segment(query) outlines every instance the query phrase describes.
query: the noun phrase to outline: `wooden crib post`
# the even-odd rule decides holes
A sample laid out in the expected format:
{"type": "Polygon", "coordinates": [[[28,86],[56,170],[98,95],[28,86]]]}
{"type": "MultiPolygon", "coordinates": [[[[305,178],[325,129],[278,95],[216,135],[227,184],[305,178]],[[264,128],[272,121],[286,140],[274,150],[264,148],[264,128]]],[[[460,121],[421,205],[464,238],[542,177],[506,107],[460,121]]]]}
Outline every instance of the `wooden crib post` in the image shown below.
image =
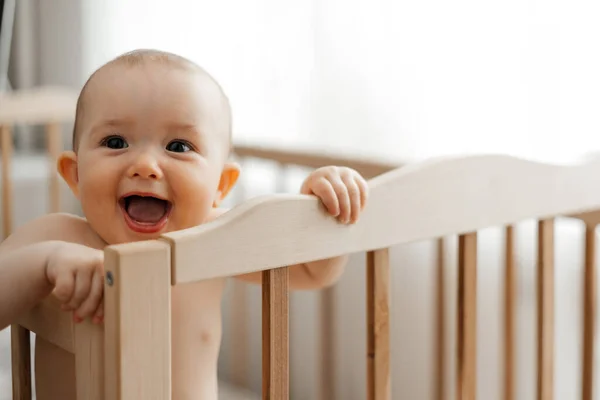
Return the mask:
{"type": "Polygon", "coordinates": [[[106,247],[105,252],[105,269],[106,273],[104,302],[105,306],[105,394],[107,399],[116,400],[171,400],[171,279],[170,246],[162,241],[146,241],[106,247]]]}
{"type": "Polygon", "coordinates": [[[538,371],[537,386],[537,400],[553,400],[553,389],[554,367],[554,222],[552,218],[547,220],[542,220],[538,222],[538,260],[537,265],[538,311],[537,315],[538,319],[538,350],[537,367],[538,371]]]}
{"type": "Polygon", "coordinates": [[[592,400],[594,397],[594,376],[595,342],[595,332],[597,303],[597,292],[596,251],[596,224],[592,223],[586,222],[585,247],[584,292],[583,304],[584,310],[583,337],[582,368],[582,400],[592,400]]]}
{"type": "Polygon", "coordinates": [[[32,400],[31,360],[30,331],[18,324],[12,324],[10,328],[11,330],[11,363],[12,381],[13,399],[18,400],[32,400]]]}
{"type": "Polygon", "coordinates": [[[504,351],[504,400],[513,400],[515,395],[514,390],[514,354],[515,346],[514,342],[515,326],[515,315],[514,311],[515,307],[516,287],[516,271],[514,249],[514,228],[508,225],[505,229],[505,248],[504,307],[504,342],[505,346],[504,351]]]}
{"type": "Polygon", "coordinates": [[[366,285],[367,303],[367,400],[391,400],[390,361],[390,342],[389,305],[390,305],[389,290],[389,249],[386,248],[367,252],[366,285]]]}
{"type": "Polygon", "coordinates": [[[287,266],[263,271],[262,276],[262,391],[262,399],[279,400],[287,400],[289,396],[289,274],[287,266]]]}
{"type": "Polygon", "coordinates": [[[74,326],[74,344],[76,379],[76,387],[77,399],[94,400],[105,400],[104,387],[104,327],[101,325],[97,325],[88,320],[74,326]]]}
{"type": "MultiPolygon", "coordinates": [[[[30,331],[17,324],[12,324],[11,329],[11,361],[12,377],[13,399],[32,399],[30,342],[30,331]]],[[[2,165],[2,206],[3,228],[3,238],[7,238],[12,233],[13,217],[13,193],[12,186],[11,167],[13,151],[12,132],[8,125],[0,125],[2,165]]]]}
{"type": "Polygon", "coordinates": [[[476,332],[477,328],[476,317],[477,309],[476,304],[477,298],[477,233],[467,233],[459,236],[458,286],[457,325],[457,369],[456,400],[474,400],[476,396],[476,357],[477,337],[476,332]]]}
{"type": "Polygon", "coordinates": [[[436,288],[435,292],[436,296],[435,307],[435,345],[436,347],[433,361],[435,370],[435,400],[444,400],[446,397],[446,379],[445,375],[446,359],[446,329],[445,290],[445,243],[444,238],[438,238],[436,242],[436,288]]]}

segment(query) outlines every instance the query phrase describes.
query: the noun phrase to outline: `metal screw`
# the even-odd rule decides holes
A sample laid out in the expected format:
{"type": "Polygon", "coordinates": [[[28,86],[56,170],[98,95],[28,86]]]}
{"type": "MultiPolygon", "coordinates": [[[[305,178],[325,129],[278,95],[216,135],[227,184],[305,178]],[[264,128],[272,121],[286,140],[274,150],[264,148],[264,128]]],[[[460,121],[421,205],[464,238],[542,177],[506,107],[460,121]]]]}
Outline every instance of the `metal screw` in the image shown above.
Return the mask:
{"type": "Polygon", "coordinates": [[[112,273],[111,271],[107,271],[106,276],[106,281],[109,286],[112,286],[114,282],[114,278],[112,273]]]}

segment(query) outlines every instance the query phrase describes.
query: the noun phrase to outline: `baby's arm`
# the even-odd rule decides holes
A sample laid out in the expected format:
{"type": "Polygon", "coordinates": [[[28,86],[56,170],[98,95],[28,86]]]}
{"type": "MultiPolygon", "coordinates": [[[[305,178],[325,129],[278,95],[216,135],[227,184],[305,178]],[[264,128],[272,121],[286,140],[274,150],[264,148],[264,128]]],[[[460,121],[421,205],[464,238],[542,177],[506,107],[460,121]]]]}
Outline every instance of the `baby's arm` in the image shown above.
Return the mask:
{"type": "MultiPolygon", "coordinates": [[[[302,194],[315,195],[320,198],[328,212],[343,223],[352,223],[356,222],[367,201],[369,190],[367,182],[355,171],[349,168],[331,166],[318,169],[311,174],[304,182],[301,189],[302,194]]],[[[289,271],[289,285],[291,290],[318,289],[330,286],[337,282],[342,274],[348,259],[347,255],[290,266],[289,271]]],[[[255,283],[262,283],[262,273],[258,272],[237,276],[243,281],[255,283]]]]}
{"type": "Polygon", "coordinates": [[[89,247],[63,240],[50,240],[50,238],[67,239],[71,236],[82,236],[80,232],[74,229],[70,219],[62,215],[49,215],[28,223],[0,244],[0,330],[12,323],[51,293],[62,302],[64,310],[74,311],[74,320],[78,321],[87,316],[95,315],[97,322],[102,317],[103,261],[103,252],[89,247]]]}
{"type": "Polygon", "coordinates": [[[53,288],[46,276],[46,266],[50,255],[58,247],[58,242],[47,241],[24,246],[11,251],[0,252],[0,330],[11,324],[21,315],[30,309],[40,301],[51,293],[53,288]]]}

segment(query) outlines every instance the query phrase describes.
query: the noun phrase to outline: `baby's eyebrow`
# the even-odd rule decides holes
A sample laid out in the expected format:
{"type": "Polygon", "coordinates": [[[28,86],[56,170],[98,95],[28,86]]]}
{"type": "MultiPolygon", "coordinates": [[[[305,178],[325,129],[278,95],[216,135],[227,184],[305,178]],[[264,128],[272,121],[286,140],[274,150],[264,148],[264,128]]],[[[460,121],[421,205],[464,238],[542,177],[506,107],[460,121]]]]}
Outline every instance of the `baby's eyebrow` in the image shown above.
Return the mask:
{"type": "Polygon", "coordinates": [[[173,130],[181,130],[194,131],[198,131],[198,127],[196,124],[192,123],[172,122],[171,122],[167,124],[168,129],[173,130]]]}
{"type": "Polygon", "coordinates": [[[100,133],[104,133],[103,131],[108,128],[111,129],[131,127],[135,122],[133,119],[127,118],[107,118],[109,119],[104,119],[97,123],[92,126],[90,130],[90,134],[93,135],[100,133]]]}
{"type": "Polygon", "coordinates": [[[93,131],[100,128],[109,127],[116,127],[129,126],[135,123],[133,119],[125,118],[111,118],[109,119],[105,119],[101,121],[92,127],[92,131],[93,131]]]}
{"type": "Polygon", "coordinates": [[[167,131],[171,134],[184,134],[187,136],[194,136],[199,137],[203,136],[200,128],[198,125],[191,123],[185,123],[171,122],[166,125],[167,131]]]}

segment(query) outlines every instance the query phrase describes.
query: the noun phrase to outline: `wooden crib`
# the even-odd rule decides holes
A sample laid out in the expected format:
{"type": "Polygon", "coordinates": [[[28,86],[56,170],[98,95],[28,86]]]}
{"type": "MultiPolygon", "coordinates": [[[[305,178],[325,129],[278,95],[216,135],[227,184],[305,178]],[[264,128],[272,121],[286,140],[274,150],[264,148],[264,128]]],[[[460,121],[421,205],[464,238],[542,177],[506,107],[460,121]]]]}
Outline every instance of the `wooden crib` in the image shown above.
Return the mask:
{"type": "MultiPolygon", "coordinates": [[[[574,218],[584,222],[586,232],[582,398],[592,400],[596,300],[595,273],[595,229],[600,219],[600,190],[592,185],[599,162],[570,167],[545,165],[502,156],[482,156],[429,161],[385,172],[390,166],[372,166],[377,170],[370,182],[372,190],[369,206],[358,224],[350,227],[341,225],[326,216],[315,199],[293,195],[272,195],[247,201],[212,223],[188,230],[165,235],[160,240],[113,246],[106,248],[106,321],[103,327],[85,323],[76,325],[50,298],[20,320],[14,336],[15,399],[30,398],[29,347],[24,335],[29,330],[76,355],[78,397],[82,399],[170,399],[170,290],[173,285],[204,279],[262,270],[264,279],[262,290],[263,334],[263,398],[284,399],[289,398],[288,351],[288,310],[287,269],[281,266],[343,254],[366,252],[367,353],[367,399],[391,399],[390,362],[389,285],[389,247],[434,238],[441,246],[444,236],[458,235],[457,371],[456,398],[474,399],[476,388],[476,300],[477,234],[482,229],[495,226],[505,228],[506,238],[507,314],[513,308],[514,274],[513,225],[531,218],[538,219],[538,258],[537,391],[539,399],[552,399],[554,351],[553,318],[554,221],[558,218],[574,218]]],[[[513,356],[511,319],[507,317],[505,399],[511,399],[513,356]]],[[[440,378],[437,398],[442,399],[444,382],[440,378]]],[[[277,158],[273,155],[254,153],[254,157],[277,158]]],[[[248,149],[240,148],[239,154],[253,155],[248,149]]],[[[320,163],[311,159],[298,164],[320,163]]],[[[3,128],[4,139],[9,129],[3,128]]]]}
{"type": "MultiPolygon", "coordinates": [[[[289,193],[290,181],[294,173],[301,172],[303,177],[314,169],[330,165],[346,166],[357,170],[366,180],[403,166],[396,161],[386,160],[380,156],[336,151],[325,151],[314,145],[304,147],[296,145],[266,144],[262,142],[242,142],[236,141],[234,145],[234,158],[241,164],[244,171],[250,170],[246,175],[262,174],[265,170],[253,171],[255,161],[275,172],[270,189],[277,193],[289,193]]],[[[339,397],[335,387],[336,378],[342,374],[336,364],[335,337],[336,327],[335,321],[339,313],[336,306],[339,286],[335,285],[318,291],[312,296],[316,302],[316,315],[311,322],[315,324],[313,335],[317,345],[307,349],[295,340],[293,333],[294,327],[307,324],[306,314],[299,309],[303,303],[309,303],[306,298],[298,298],[295,293],[290,293],[289,303],[290,317],[289,321],[290,337],[289,341],[290,349],[296,348],[297,352],[315,352],[315,364],[307,365],[290,353],[290,370],[294,363],[302,365],[301,370],[308,371],[316,379],[311,399],[320,400],[331,400],[339,397]]],[[[251,347],[259,342],[255,336],[260,336],[260,328],[251,324],[248,314],[249,304],[261,301],[259,292],[253,290],[245,283],[231,280],[232,287],[225,305],[225,316],[229,323],[229,338],[223,337],[223,347],[228,349],[228,365],[220,368],[234,385],[245,387],[252,387],[251,366],[253,362],[251,347]]],[[[239,183],[233,194],[236,203],[243,202],[252,196],[245,187],[253,185],[254,179],[239,183]]],[[[439,327],[443,326],[445,316],[444,307],[437,307],[436,318],[439,327]]],[[[307,386],[310,376],[302,374],[304,378],[297,382],[299,386],[307,386]]],[[[436,350],[441,354],[445,353],[443,343],[437,340],[442,345],[436,350]]],[[[440,257],[440,264],[437,268],[441,271],[445,268],[440,257]]],[[[443,294],[442,284],[435,295],[443,294]]],[[[436,375],[443,376],[445,370],[441,369],[436,375]]],[[[295,395],[309,397],[309,393],[295,395]]],[[[296,193],[297,188],[291,188],[292,192],[296,193]]],[[[294,391],[291,386],[290,393],[294,391]]]]}
{"type": "MultiPolygon", "coordinates": [[[[73,326],[69,317],[49,302],[35,309],[20,324],[76,355],[78,396],[83,399],[170,399],[170,292],[172,285],[263,270],[263,398],[288,399],[288,302],[287,269],[282,266],[356,252],[367,252],[367,321],[368,343],[366,356],[369,399],[391,399],[389,351],[392,341],[389,334],[388,248],[395,245],[455,234],[459,235],[458,366],[456,398],[474,399],[476,385],[476,311],[477,231],[492,226],[507,226],[507,254],[511,255],[510,226],[527,218],[538,218],[539,315],[538,320],[538,399],[551,399],[553,377],[553,286],[554,218],[580,218],[586,225],[586,275],[594,276],[594,232],[600,216],[600,188],[590,184],[600,163],[564,167],[544,165],[503,156],[483,156],[429,161],[391,171],[370,180],[371,196],[369,207],[356,225],[350,227],[339,224],[325,214],[316,199],[294,195],[273,195],[247,201],[212,223],[183,231],[169,233],[157,240],[106,247],[105,322],[103,327],[85,323],[73,326]]],[[[586,302],[584,397],[591,400],[593,336],[595,294],[594,279],[588,279],[586,302]]]]}

